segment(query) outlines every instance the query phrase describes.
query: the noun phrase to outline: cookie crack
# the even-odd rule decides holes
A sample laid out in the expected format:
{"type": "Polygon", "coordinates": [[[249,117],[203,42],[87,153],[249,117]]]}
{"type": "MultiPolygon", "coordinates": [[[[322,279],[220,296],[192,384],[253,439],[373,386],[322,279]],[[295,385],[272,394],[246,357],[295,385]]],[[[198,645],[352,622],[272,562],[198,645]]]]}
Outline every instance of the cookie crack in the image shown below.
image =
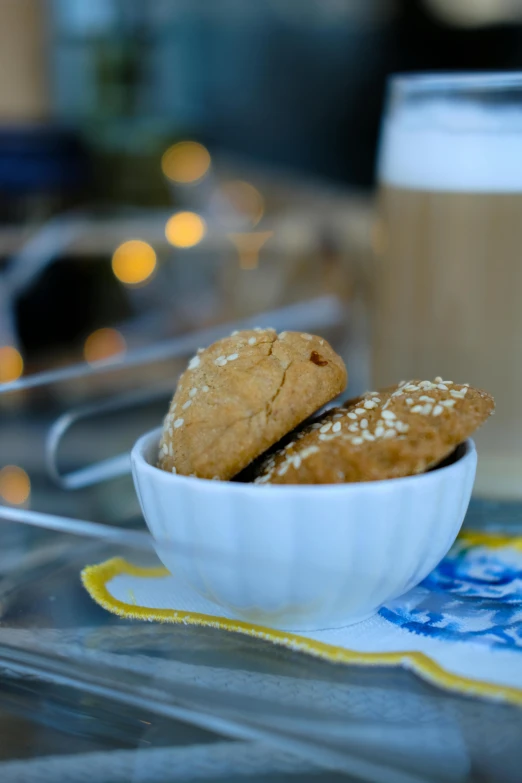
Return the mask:
{"type": "MultiPolygon", "coordinates": [[[[283,373],[278,387],[275,393],[271,399],[266,403],[266,415],[268,419],[272,414],[273,408],[275,403],[277,399],[284,387],[287,375],[288,372],[294,362],[292,361],[283,369],[283,373]]],[[[272,348],[268,356],[272,355],[272,348]]]]}

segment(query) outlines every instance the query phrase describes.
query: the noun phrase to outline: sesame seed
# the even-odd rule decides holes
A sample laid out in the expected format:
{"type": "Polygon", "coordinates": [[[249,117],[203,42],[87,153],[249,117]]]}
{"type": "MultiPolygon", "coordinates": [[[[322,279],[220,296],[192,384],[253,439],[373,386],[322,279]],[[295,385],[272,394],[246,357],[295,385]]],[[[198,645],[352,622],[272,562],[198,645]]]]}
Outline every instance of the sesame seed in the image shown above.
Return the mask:
{"type": "Polygon", "coordinates": [[[227,359],[227,361],[234,361],[238,358],[239,354],[237,353],[233,353],[226,357],[227,359]]]}
{"type": "Polygon", "coordinates": [[[303,333],[300,336],[304,339],[310,341],[314,338],[309,334],[303,333]]]}
{"type": "Polygon", "coordinates": [[[332,430],[334,432],[339,432],[341,429],[341,423],[338,421],[333,425],[332,430]]]}
{"type": "Polygon", "coordinates": [[[227,358],[223,355],[214,360],[214,364],[218,366],[222,366],[226,365],[227,362],[227,358]]]}
{"type": "Polygon", "coordinates": [[[381,425],[379,426],[377,426],[374,433],[376,437],[381,437],[384,433],[385,431],[383,426],[381,425]]]}
{"type": "Polygon", "coordinates": [[[441,383],[440,382],[437,386],[438,389],[446,391],[448,390],[448,388],[445,384],[441,383]]]}
{"type": "Polygon", "coordinates": [[[405,423],[399,421],[397,422],[396,422],[395,426],[398,431],[399,432],[403,433],[408,432],[409,428],[409,425],[405,423]]]}
{"type": "Polygon", "coordinates": [[[289,465],[288,463],[284,463],[277,472],[278,475],[280,476],[284,476],[286,473],[289,467],[289,465]]]}
{"type": "Polygon", "coordinates": [[[193,370],[200,366],[200,361],[199,356],[195,355],[190,361],[188,367],[189,370],[193,370]]]}
{"type": "Polygon", "coordinates": [[[348,430],[351,432],[357,432],[359,429],[359,425],[356,423],[354,423],[348,426],[348,430]]]}
{"type": "Polygon", "coordinates": [[[356,419],[357,417],[355,413],[351,412],[350,412],[346,415],[351,419],[356,419]]]}
{"type": "Polygon", "coordinates": [[[442,377],[438,376],[434,379],[436,383],[443,383],[443,381],[442,377]]]}
{"type": "Polygon", "coordinates": [[[367,399],[364,403],[364,408],[368,410],[372,409],[376,407],[376,403],[372,401],[368,400],[367,399]]]}
{"type": "Polygon", "coordinates": [[[169,451],[168,446],[165,442],[162,447],[162,450],[163,454],[167,455],[169,451]]]}
{"type": "Polygon", "coordinates": [[[311,425],[311,429],[315,430],[320,429],[322,425],[319,423],[315,423],[311,425]]]}
{"type": "Polygon", "coordinates": [[[202,388],[202,390],[205,394],[206,393],[209,391],[209,387],[206,385],[205,384],[202,388]]]}
{"type": "Polygon", "coordinates": [[[438,404],[433,408],[432,415],[434,416],[438,416],[442,414],[444,410],[443,406],[439,404],[438,404]]]}
{"type": "Polygon", "coordinates": [[[395,429],[388,429],[384,434],[383,438],[388,439],[396,436],[397,433],[395,429]]]}
{"type": "Polygon", "coordinates": [[[250,339],[249,337],[248,344],[251,345],[257,344],[256,343],[257,341],[255,337],[251,337],[250,339]]]}
{"type": "Polygon", "coordinates": [[[326,433],[331,429],[332,425],[332,423],[330,422],[328,422],[320,428],[320,433],[322,434],[326,433]]]}
{"type": "Polygon", "coordinates": [[[410,397],[411,398],[407,398],[405,402],[409,406],[413,405],[414,400],[410,397]]]}
{"type": "Polygon", "coordinates": [[[360,425],[361,429],[367,429],[368,427],[368,420],[365,418],[361,420],[360,425]]]}
{"type": "Polygon", "coordinates": [[[382,401],[381,400],[379,397],[375,396],[373,398],[372,396],[372,401],[378,404],[382,401]]]}
{"type": "Polygon", "coordinates": [[[391,411],[387,410],[383,410],[382,414],[382,418],[385,419],[392,420],[396,419],[396,414],[391,411]]]}
{"type": "Polygon", "coordinates": [[[411,410],[412,413],[422,413],[423,407],[422,405],[415,405],[411,410]]]}
{"type": "Polygon", "coordinates": [[[404,386],[404,390],[414,392],[412,391],[417,391],[419,390],[419,386],[413,384],[409,384],[404,386]]]}
{"type": "MultiPolygon", "coordinates": [[[[471,386],[470,385],[469,383],[465,383],[463,384],[462,385],[462,386],[467,387],[471,386]]],[[[446,382],[449,383],[451,382],[446,382]]]]}
{"type": "Polygon", "coordinates": [[[426,403],[423,407],[421,413],[424,415],[428,415],[432,412],[433,406],[431,403],[426,403]]]}
{"type": "Polygon", "coordinates": [[[174,428],[176,429],[180,427],[184,424],[184,419],[182,418],[178,418],[174,423],[174,428]]]}
{"type": "Polygon", "coordinates": [[[335,419],[340,419],[344,418],[344,414],[339,413],[335,413],[333,417],[335,419]]]}
{"type": "Polygon", "coordinates": [[[298,469],[300,467],[302,460],[300,456],[298,455],[297,455],[293,458],[293,462],[295,469],[298,469]]]}
{"type": "Polygon", "coordinates": [[[285,331],[281,333],[280,332],[279,339],[283,339],[287,336],[287,332],[285,331]]]}
{"type": "Polygon", "coordinates": [[[452,389],[451,391],[450,389],[450,393],[453,397],[463,399],[467,391],[467,389],[457,390],[452,389]]]}
{"type": "Polygon", "coordinates": [[[173,447],[172,443],[169,443],[169,445],[168,452],[170,456],[174,456],[173,451],[173,447]]]}
{"type": "Polygon", "coordinates": [[[189,408],[192,404],[192,400],[188,399],[182,406],[182,409],[185,410],[189,408]]]}
{"type": "Polygon", "coordinates": [[[254,329],[253,330],[257,332],[263,332],[264,330],[263,328],[259,327],[254,327],[254,329]]]}
{"type": "Polygon", "coordinates": [[[372,442],[373,441],[375,441],[375,436],[371,434],[368,430],[364,430],[362,433],[362,436],[364,440],[372,442]]]}
{"type": "Polygon", "coordinates": [[[174,474],[178,473],[177,472],[177,470],[175,466],[174,465],[171,469],[171,472],[174,474]]]}
{"type": "Polygon", "coordinates": [[[311,446],[300,452],[301,459],[305,459],[313,454],[317,452],[319,452],[319,448],[316,446],[311,446]]]}
{"type": "Polygon", "coordinates": [[[194,397],[197,393],[198,389],[196,388],[192,388],[189,393],[190,398],[191,397],[194,397]]]}
{"type": "Polygon", "coordinates": [[[169,427],[168,430],[169,435],[172,437],[173,433],[173,431],[172,427],[169,427]]]}
{"type": "Polygon", "coordinates": [[[456,401],[452,399],[448,399],[446,400],[440,401],[440,405],[445,406],[443,407],[451,408],[455,406],[456,402],[456,401]]]}
{"type": "Polygon", "coordinates": [[[365,412],[366,411],[362,408],[356,408],[355,410],[355,414],[358,415],[364,414],[365,412]]]}
{"type": "Polygon", "coordinates": [[[435,403],[435,399],[425,395],[423,395],[419,397],[419,400],[424,402],[435,403]]]}
{"type": "Polygon", "coordinates": [[[353,445],[360,445],[364,442],[362,437],[355,437],[351,441],[353,445]]]}

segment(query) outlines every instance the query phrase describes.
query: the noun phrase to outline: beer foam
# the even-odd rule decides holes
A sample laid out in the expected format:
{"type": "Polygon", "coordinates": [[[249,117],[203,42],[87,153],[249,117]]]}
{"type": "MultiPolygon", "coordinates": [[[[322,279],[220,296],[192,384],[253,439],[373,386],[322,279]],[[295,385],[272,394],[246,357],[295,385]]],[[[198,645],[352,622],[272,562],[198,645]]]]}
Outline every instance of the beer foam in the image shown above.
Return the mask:
{"type": "Polygon", "coordinates": [[[385,117],[381,137],[378,165],[379,180],[385,184],[401,188],[436,191],[483,192],[522,192],[522,108],[479,107],[475,104],[437,100],[426,103],[422,106],[400,108],[390,117],[385,117]]]}

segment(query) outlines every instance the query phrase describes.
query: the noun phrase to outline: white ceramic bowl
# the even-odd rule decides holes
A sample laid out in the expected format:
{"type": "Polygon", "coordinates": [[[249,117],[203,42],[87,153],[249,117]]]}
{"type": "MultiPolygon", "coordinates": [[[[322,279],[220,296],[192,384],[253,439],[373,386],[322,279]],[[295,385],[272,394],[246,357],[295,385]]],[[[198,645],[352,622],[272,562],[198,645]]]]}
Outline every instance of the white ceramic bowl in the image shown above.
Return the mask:
{"type": "Polygon", "coordinates": [[[161,429],[143,436],[132,450],[132,467],[135,485],[146,522],[156,542],[157,554],[168,569],[182,576],[201,595],[232,612],[238,619],[285,630],[309,630],[337,627],[357,622],[375,613],[382,604],[402,594],[420,582],[446,554],[459,532],[469,503],[475,475],[477,458],[474,443],[468,440],[453,463],[418,476],[381,481],[336,485],[303,485],[273,486],[212,481],[170,474],[155,467],[161,429]]]}

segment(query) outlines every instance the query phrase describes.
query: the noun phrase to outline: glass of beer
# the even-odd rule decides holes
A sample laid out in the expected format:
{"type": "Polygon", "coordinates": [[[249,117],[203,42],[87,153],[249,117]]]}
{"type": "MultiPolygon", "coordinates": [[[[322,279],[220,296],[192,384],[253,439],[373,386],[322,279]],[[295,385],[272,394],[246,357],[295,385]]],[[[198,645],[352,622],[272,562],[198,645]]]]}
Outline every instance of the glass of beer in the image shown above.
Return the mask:
{"type": "Polygon", "coordinates": [[[390,81],[378,159],[379,207],[375,237],[376,271],[372,309],[372,386],[381,387],[409,378],[431,379],[439,375],[454,382],[471,384],[491,392],[496,400],[496,414],[478,434],[479,462],[476,490],[482,496],[511,499],[522,498],[522,73],[394,76],[390,81]]]}

